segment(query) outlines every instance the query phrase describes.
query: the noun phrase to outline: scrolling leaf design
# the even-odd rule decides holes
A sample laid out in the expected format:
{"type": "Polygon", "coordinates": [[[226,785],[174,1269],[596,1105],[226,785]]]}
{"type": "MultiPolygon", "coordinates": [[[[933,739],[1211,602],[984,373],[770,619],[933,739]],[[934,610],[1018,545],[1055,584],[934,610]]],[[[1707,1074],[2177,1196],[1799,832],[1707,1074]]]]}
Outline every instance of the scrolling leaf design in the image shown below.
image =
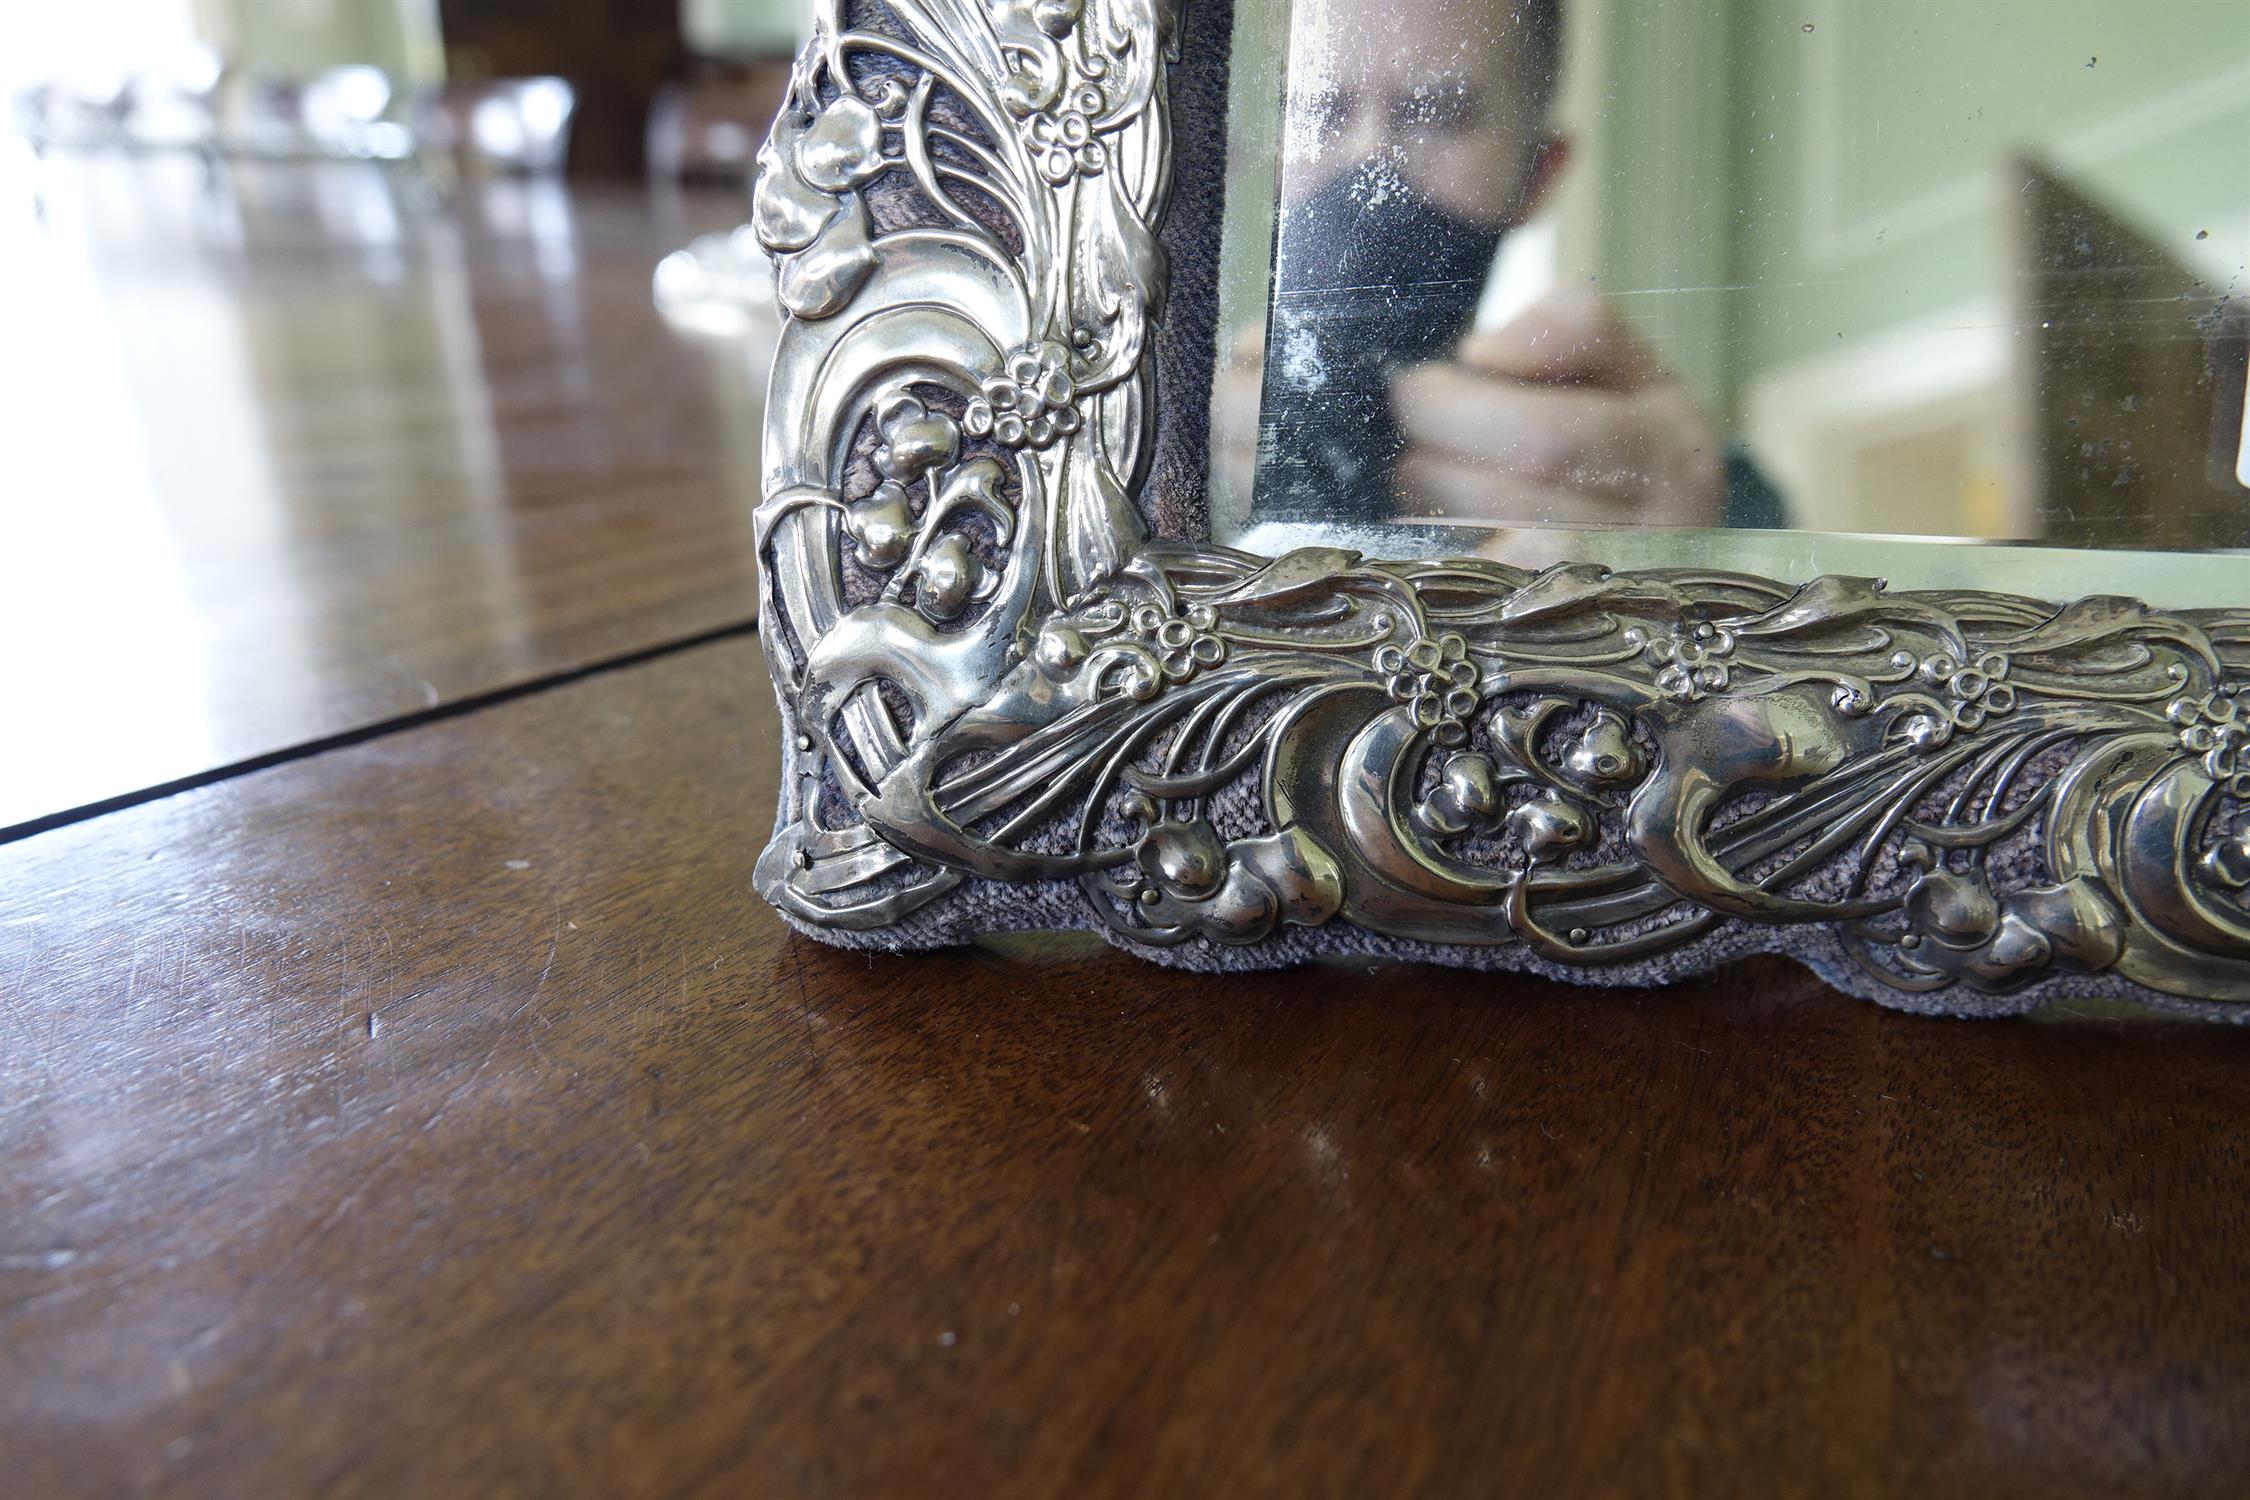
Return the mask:
{"type": "Polygon", "coordinates": [[[1875,580],[1824,576],[1798,587],[1726,572],[1374,560],[1327,547],[1272,558],[1148,537],[1135,502],[1151,409],[1149,344],[1165,291],[1157,233],[1168,180],[1164,7],[1144,0],[891,0],[858,21],[828,0],[762,159],[754,213],[787,314],[769,397],[761,546],[767,650],[793,740],[788,785],[759,885],[794,921],[834,939],[902,945],[960,935],[949,902],[985,925],[1081,923],[1184,962],[1287,961],[1361,933],[1471,962],[1482,951],[1588,974],[1741,949],[1742,932],[1778,934],[1846,987],[1932,1008],[1974,1008],[1958,996],[2047,992],[2072,979],[2221,1003],[2250,997],[2250,613],[2167,614],[2115,597],[2056,606],[1983,592],[1891,593],[1875,580]],[[917,206],[878,229],[883,191],[917,206]]]}

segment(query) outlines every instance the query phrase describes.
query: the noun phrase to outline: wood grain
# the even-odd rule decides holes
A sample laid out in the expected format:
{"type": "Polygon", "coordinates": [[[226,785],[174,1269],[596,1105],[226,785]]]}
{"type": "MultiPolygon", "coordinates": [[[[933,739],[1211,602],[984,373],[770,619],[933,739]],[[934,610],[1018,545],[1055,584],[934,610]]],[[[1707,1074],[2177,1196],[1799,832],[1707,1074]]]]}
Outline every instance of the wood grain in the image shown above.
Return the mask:
{"type": "Polygon", "coordinates": [[[757,429],[770,330],[737,342],[692,339],[667,329],[651,302],[652,267],[696,230],[746,213],[741,194],[661,197],[515,181],[469,184],[442,206],[411,178],[367,164],[234,165],[210,183],[187,160],[59,155],[42,168],[43,216],[14,201],[0,207],[0,326],[14,331],[0,377],[0,637],[11,641],[8,716],[27,727],[0,747],[0,834],[32,820],[753,619],[757,429]]]}
{"type": "Polygon", "coordinates": [[[1790,966],[1756,963],[1672,992],[1612,994],[1418,968],[1345,966],[1216,982],[1149,967],[1088,939],[1011,939],[972,951],[906,957],[833,951],[788,933],[748,886],[774,795],[774,715],[754,647],[726,641],[0,848],[0,1465],[11,1495],[1407,1495],[2054,1496],[2236,1493],[2250,1480],[2250,1284],[2243,1278],[2250,1034],[2113,1020],[1972,1024],[1906,1018],[1836,997],[1790,966]]]}

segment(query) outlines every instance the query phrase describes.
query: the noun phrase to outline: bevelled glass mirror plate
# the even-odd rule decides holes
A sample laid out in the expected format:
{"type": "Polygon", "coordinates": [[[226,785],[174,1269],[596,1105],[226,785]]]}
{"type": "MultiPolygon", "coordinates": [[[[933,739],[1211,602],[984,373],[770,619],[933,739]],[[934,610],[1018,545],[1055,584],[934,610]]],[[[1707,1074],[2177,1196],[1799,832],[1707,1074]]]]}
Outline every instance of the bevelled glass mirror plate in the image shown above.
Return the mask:
{"type": "Polygon", "coordinates": [[[1130,0],[826,0],[761,163],[754,218],[786,314],[766,412],[762,632],[787,726],[785,790],[758,884],[790,920],[822,940],[895,950],[1026,928],[1088,928],[1153,959],[1214,970],[1371,954],[1624,984],[1667,980],[1751,952],[1791,953],[1844,990],[1908,1009],[1992,1015],[2089,994],[2223,1016],[2250,995],[2250,533],[2243,501],[2241,262],[2250,239],[2250,8],[2166,0],[1653,3],[1649,0],[1315,0],[1243,8],[1130,0]]]}
{"type": "Polygon", "coordinates": [[[2131,591],[2186,606],[2250,603],[2250,473],[2243,372],[2250,341],[2250,6],[2195,0],[1815,0],[1301,0],[1244,12],[1236,37],[1221,366],[1213,407],[1213,512],[1218,535],[1265,548],[1336,526],[1386,528],[1383,550],[1588,559],[1639,567],[1687,559],[1785,576],[1874,573],[1901,587],[1985,587],[2049,595],[2131,591]]]}

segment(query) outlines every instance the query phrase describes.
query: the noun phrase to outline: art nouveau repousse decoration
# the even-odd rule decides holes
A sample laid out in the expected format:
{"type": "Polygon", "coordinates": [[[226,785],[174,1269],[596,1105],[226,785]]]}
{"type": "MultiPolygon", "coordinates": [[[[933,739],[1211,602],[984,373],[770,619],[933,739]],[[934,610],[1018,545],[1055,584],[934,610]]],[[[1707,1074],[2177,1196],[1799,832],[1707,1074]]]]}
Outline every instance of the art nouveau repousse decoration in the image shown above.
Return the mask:
{"type": "Polygon", "coordinates": [[[2116,597],[2058,607],[1992,593],[1891,593],[1867,578],[1783,582],[1712,572],[1377,561],[1327,547],[1270,559],[1149,533],[1138,499],[1155,419],[1151,348],[1167,280],[1157,238],[1171,164],[1165,76],[1173,19],[1155,0],[897,0],[850,16],[831,0],[763,156],[754,217],[788,313],[768,399],[764,637],[791,739],[779,825],[758,869],[763,894],[816,936],[879,947],[929,946],[1000,928],[1088,926],[1167,961],[1220,969],[1371,951],[1617,981],[1671,977],[1747,951],[1793,952],[1845,990],[1920,1009],[1994,1013],[2064,994],[2121,994],[2195,1010],[2250,998],[2250,613],[2165,614],[2116,597]]]}

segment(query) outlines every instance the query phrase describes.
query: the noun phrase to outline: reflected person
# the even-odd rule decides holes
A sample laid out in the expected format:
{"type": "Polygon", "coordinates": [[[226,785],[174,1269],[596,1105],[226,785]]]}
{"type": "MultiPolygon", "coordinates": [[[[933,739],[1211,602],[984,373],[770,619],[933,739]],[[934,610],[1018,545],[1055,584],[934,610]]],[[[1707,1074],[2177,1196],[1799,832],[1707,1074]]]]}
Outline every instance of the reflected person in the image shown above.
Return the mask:
{"type": "Polygon", "coordinates": [[[1299,12],[1276,251],[1272,319],[1261,368],[1253,329],[1219,382],[1216,461],[1236,466],[1237,493],[1258,450],[1259,509],[1324,520],[1455,519],[1542,526],[1779,524],[1777,501],[1727,449],[1693,397],[1597,292],[1574,287],[1553,291],[1500,329],[1470,332],[1501,243],[1548,199],[1569,163],[1569,147],[1548,119],[1560,67],[1561,0],[1310,0],[1299,12]]]}

